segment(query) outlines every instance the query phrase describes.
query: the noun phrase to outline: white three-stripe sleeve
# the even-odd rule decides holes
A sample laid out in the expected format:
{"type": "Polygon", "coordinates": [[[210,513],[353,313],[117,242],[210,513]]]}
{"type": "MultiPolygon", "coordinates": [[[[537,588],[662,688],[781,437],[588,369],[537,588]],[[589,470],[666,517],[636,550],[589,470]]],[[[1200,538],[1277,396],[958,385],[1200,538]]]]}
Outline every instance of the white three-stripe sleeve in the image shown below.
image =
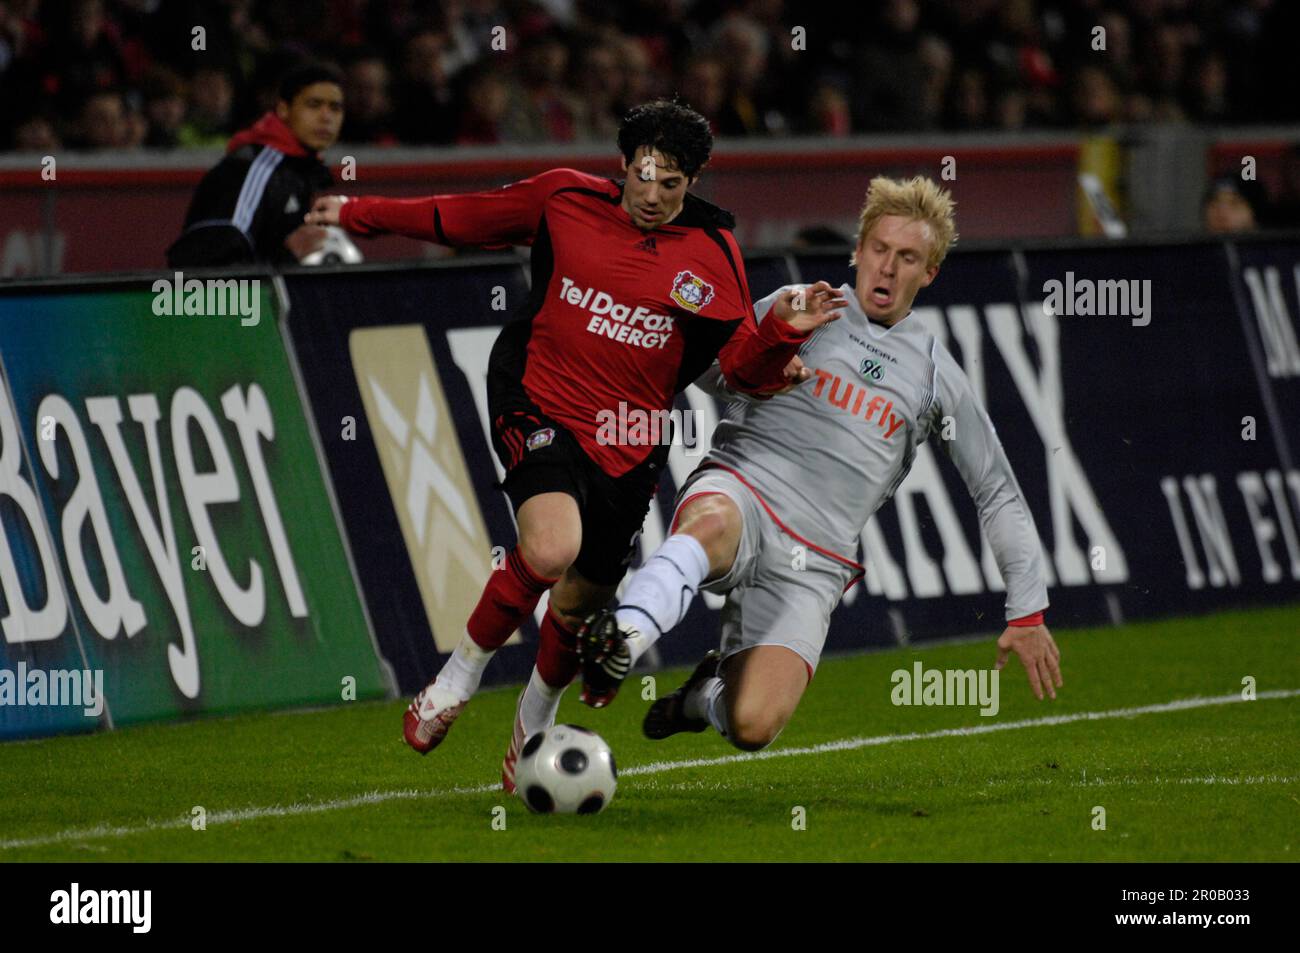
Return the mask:
{"type": "Polygon", "coordinates": [[[264,195],[267,182],[284,157],[283,153],[267,145],[252,162],[239,194],[232,217],[232,224],[252,240],[251,229],[255,215],[264,195]]]}

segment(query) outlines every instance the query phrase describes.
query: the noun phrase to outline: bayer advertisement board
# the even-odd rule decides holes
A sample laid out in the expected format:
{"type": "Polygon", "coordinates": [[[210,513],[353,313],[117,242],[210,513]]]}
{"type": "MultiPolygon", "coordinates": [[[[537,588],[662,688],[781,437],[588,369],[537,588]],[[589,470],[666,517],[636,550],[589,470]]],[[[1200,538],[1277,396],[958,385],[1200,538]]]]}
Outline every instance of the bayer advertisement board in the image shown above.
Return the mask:
{"type": "Polygon", "coordinates": [[[11,287],[0,295],[0,516],[4,531],[0,538],[0,737],[46,734],[182,716],[381,696],[391,691],[391,677],[375,648],[282,335],[271,280],[265,275],[234,280],[239,313],[188,297],[170,274],[165,281],[134,280],[68,287],[11,287]]]}
{"type": "MultiPolygon", "coordinates": [[[[1300,594],[1300,478],[1285,447],[1300,442],[1300,401],[1291,399],[1300,370],[1268,370],[1258,343],[1259,324],[1230,248],[1220,243],[1171,247],[1082,248],[1065,251],[953,253],[913,314],[953,352],[987,407],[1029,504],[1047,555],[1052,626],[1104,624],[1233,606],[1292,601],[1300,594]]],[[[289,327],[379,645],[407,693],[427,683],[458,639],[485,581],[515,540],[514,520],[498,483],[503,473],[491,449],[484,377],[493,339],[528,300],[527,276],[515,259],[500,258],[449,267],[288,275],[289,327]]],[[[869,569],[833,617],[827,650],[844,651],[972,633],[998,634],[1003,624],[1004,588],[965,485],[939,448],[924,446],[892,501],[866,526],[857,556],[869,569]]],[[[664,539],[676,490],[702,458],[722,408],[694,387],[678,397],[677,409],[689,412],[638,543],[637,564],[664,539]]],[[[756,258],[748,265],[755,300],[790,280],[853,280],[844,257],[756,258]]],[[[688,664],[716,645],[719,599],[700,598],[682,626],[659,643],[650,664],[688,664]]],[[[488,682],[524,679],[535,656],[536,626],[528,621],[487,670],[488,682]]],[[[1296,246],[1242,248],[1290,280],[1300,256],[1296,246]]],[[[1267,330],[1278,369],[1291,353],[1273,315],[1267,330]]],[[[1295,288],[1279,292],[1294,335],[1295,288]]]]}

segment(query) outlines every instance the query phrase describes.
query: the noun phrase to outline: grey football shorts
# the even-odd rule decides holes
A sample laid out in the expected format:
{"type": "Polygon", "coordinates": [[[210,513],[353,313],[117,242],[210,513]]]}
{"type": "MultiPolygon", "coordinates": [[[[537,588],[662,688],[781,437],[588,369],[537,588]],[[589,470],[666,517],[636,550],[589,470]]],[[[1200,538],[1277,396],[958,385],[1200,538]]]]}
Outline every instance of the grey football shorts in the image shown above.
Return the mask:
{"type": "Polygon", "coordinates": [[[704,590],[727,596],[721,615],[721,651],[724,659],[757,645],[782,645],[799,655],[808,665],[810,676],[815,670],[824,646],[831,614],[855,573],[853,568],[816,551],[781,528],[756,495],[729,471],[716,467],[698,467],[678,492],[673,522],[675,528],[679,509],[692,498],[712,493],[724,494],[738,507],[743,523],[736,558],[728,574],[702,586],[704,590]]]}

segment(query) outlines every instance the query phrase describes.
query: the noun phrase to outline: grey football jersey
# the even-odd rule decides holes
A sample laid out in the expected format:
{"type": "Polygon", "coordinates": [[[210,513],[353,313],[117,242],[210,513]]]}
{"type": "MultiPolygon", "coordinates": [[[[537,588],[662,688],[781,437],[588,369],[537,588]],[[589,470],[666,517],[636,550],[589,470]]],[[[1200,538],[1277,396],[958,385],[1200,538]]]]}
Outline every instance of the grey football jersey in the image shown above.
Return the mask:
{"type": "MultiPolygon", "coordinates": [[[[839,319],[815,331],[798,352],[815,377],[788,393],[764,401],[742,400],[731,403],[713,435],[713,449],[704,460],[733,468],[758,490],[783,523],[806,539],[851,560],[856,558],[858,539],[868,519],[892,496],[909,471],[918,445],[932,436],[954,462],[973,499],[1007,589],[1006,619],[1014,619],[1044,609],[1048,604],[1043,553],[1035,525],[994,428],[963,370],[943,345],[911,314],[889,329],[872,323],[861,309],[852,286],[841,286],[847,304],[839,319]],[[946,417],[951,417],[951,439],[942,439],[946,417]]],[[[761,322],[783,288],[755,303],[756,318],[761,322]]]]}

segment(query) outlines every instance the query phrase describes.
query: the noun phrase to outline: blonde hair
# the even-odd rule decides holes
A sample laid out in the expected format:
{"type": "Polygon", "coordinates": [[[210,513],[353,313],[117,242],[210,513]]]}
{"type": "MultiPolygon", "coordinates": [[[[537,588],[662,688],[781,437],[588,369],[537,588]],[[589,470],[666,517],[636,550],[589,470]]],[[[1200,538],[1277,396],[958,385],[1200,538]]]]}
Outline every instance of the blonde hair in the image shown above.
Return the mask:
{"type": "Polygon", "coordinates": [[[938,266],[957,239],[954,217],[955,202],[948,190],[943,189],[929,177],[917,176],[905,181],[878,175],[870,181],[865,202],[860,213],[859,233],[850,264],[857,265],[857,250],[880,218],[887,215],[895,215],[922,222],[928,226],[931,238],[931,247],[926,268],[938,266]]]}

